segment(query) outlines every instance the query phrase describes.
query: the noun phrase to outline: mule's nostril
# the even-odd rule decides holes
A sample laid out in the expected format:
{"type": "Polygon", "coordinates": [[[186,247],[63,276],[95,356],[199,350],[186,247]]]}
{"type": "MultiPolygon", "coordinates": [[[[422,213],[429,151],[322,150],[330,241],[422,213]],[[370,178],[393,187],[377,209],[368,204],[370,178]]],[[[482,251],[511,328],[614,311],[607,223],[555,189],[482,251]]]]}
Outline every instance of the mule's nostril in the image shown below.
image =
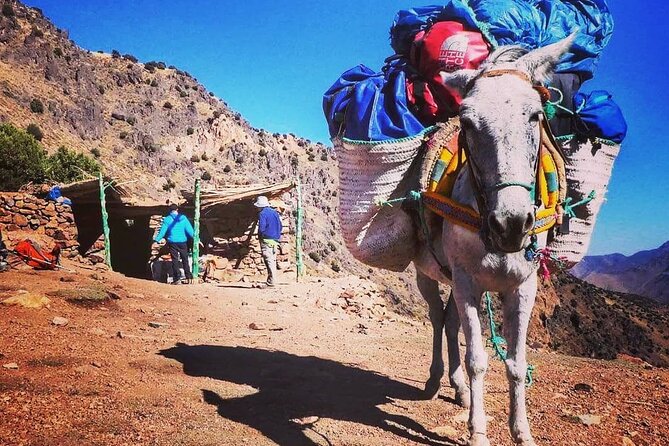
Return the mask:
{"type": "Polygon", "coordinates": [[[503,235],[505,231],[505,226],[503,222],[499,219],[496,212],[492,212],[488,218],[488,223],[490,230],[494,233],[498,235],[503,235]]]}
{"type": "Polygon", "coordinates": [[[534,226],[535,221],[535,217],[534,213],[530,212],[528,212],[526,220],[524,226],[523,225],[524,232],[529,232],[534,226]]]}

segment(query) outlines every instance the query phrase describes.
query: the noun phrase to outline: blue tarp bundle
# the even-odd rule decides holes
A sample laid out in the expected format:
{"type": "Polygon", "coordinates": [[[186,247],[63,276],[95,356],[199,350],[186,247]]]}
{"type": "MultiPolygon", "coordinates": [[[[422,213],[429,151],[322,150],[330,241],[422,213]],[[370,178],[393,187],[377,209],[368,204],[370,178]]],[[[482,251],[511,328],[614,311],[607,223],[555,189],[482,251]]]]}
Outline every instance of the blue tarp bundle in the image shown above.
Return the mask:
{"type": "Polygon", "coordinates": [[[494,47],[505,45],[520,45],[530,49],[542,47],[556,42],[577,31],[576,39],[570,51],[563,58],[557,67],[556,72],[579,72],[584,80],[591,78],[599,55],[608,42],[613,32],[613,20],[605,0],[450,0],[443,5],[414,8],[398,12],[391,28],[391,45],[398,54],[408,54],[415,34],[435,22],[447,20],[459,21],[480,30],[494,47]]]}
{"type": "Polygon", "coordinates": [[[353,140],[380,141],[416,135],[425,128],[409,109],[406,94],[406,79],[411,70],[406,58],[409,53],[415,34],[436,22],[448,20],[458,21],[482,32],[492,46],[520,45],[532,50],[554,43],[577,31],[574,44],[558,65],[556,71],[560,73],[578,73],[580,81],[591,79],[599,55],[610,39],[613,29],[613,21],[605,0],[448,0],[444,5],[420,7],[399,11],[395,17],[391,30],[391,45],[399,57],[387,64],[379,74],[361,64],[344,73],[324,95],[323,106],[331,136],[342,136],[353,140]]]}
{"type": "Polygon", "coordinates": [[[406,77],[409,63],[403,58],[390,61],[381,72],[377,73],[363,65],[359,65],[343,73],[324,95],[323,107],[329,127],[331,137],[340,136],[353,140],[378,141],[401,138],[419,133],[425,128],[420,122],[408,109],[406,95],[406,77]]]}

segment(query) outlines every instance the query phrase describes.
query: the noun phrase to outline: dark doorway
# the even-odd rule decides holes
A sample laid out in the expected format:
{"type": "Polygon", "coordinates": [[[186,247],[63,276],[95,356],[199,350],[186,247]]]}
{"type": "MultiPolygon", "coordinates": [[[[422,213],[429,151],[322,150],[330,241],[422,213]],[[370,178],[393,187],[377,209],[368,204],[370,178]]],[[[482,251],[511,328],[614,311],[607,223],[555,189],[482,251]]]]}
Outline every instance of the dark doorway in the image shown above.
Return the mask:
{"type": "Polygon", "coordinates": [[[146,216],[128,218],[124,218],[115,216],[110,216],[109,220],[111,249],[111,258],[114,271],[121,273],[127,276],[144,279],[150,278],[148,271],[148,262],[151,256],[151,250],[153,231],[150,227],[150,217],[146,216]]]}

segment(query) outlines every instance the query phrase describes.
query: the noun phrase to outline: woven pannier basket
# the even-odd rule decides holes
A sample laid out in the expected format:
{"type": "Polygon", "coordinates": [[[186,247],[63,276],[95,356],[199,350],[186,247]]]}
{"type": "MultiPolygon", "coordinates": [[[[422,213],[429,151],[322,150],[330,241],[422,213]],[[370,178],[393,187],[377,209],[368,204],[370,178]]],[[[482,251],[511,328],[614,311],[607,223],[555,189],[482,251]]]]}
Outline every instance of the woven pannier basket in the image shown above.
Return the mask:
{"type": "Polygon", "coordinates": [[[595,199],[586,204],[574,208],[575,218],[570,219],[570,232],[566,234],[556,233],[555,237],[549,246],[553,254],[564,261],[566,267],[570,268],[580,261],[585,255],[588,249],[599,211],[604,202],[614,162],[620,150],[620,146],[606,141],[601,143],[588,141],[579,143],[575,140],[570,140],[563,145],[567,160],[566,171],[568,190],[568,196],[572,198],[572,204],[586,197],[594,190],[596,195],[595,199]]]}
{"type": "Polygon", "coordinates": [[[417,244],[416,231],[412,218],[404,211],[399,203],[389,206],[380,204],[388,200],[404,197],[408,190],[406,184],[413,164],[421,151],[425,138],[425,133],[413,137],[379,142],[354,141],[343,139],[333,139],[338,161],[340,185],[339,195],[340,199],[339,216],[344,239],[348,249],[356,259],[369,266],[395,271],[403,271],[414,258],[417,244]]]}

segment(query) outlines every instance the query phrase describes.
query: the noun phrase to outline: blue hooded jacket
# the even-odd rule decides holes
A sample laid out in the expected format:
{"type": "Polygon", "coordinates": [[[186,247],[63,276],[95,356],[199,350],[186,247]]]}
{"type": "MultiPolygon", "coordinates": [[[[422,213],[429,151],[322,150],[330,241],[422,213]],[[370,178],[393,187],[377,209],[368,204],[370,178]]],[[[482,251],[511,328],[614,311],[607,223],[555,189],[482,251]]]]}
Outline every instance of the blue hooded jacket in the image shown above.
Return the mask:
{"type": "Polygon", "coordinates": [[[186,216],[179,214],[174,215],[170,214],[163,218],[163,222],[159,232],[154,241],[159,242],[165,237],[169,243],[186,243],[190,237],[192,240],[194,231],[190,222],[186,216]]]}

